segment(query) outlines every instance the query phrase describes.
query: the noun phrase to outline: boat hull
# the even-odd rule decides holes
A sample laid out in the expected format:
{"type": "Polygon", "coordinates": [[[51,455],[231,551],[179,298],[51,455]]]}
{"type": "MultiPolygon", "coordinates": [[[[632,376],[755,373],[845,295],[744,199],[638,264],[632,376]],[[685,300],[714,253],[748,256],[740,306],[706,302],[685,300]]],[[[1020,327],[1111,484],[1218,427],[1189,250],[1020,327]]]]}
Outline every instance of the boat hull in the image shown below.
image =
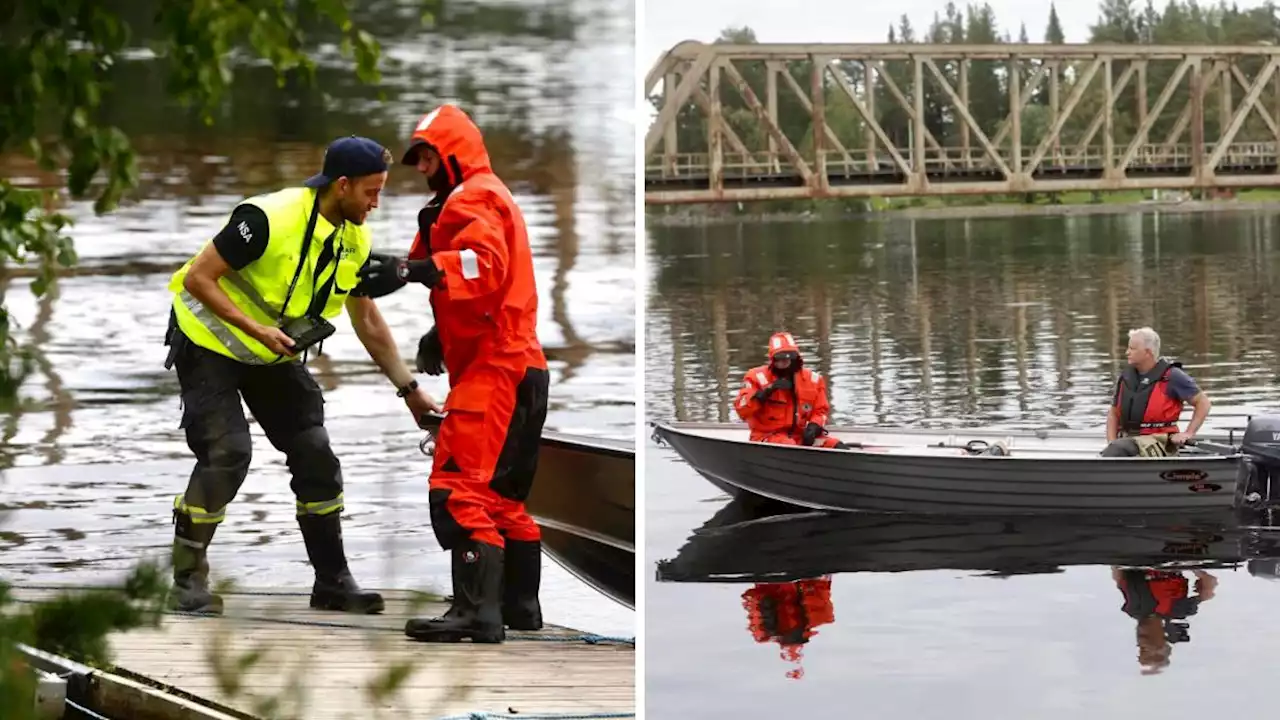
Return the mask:
{"type": "MultiPolygon", "coordinates": [[[[541,441],[538,468],[526,505],[527,510],[542,529],[542,549],[551,559],[594,589],[613,600],[634,610],[635,566],[635,452],[632,444],[607,439],[544,431],[541,441]]],[[[431,415],[422,419],[421,426],[433,434],[437,430],[443,417],[431,415]]],[[[424,452],[431,445],[432,437],[424,441],[424,452]]]]}
{"type": "Polygon", "coordinates": [[[1065,434],[1055,438],[1033,434],[954,437],[954,432],[833,431],[840,440],[865,444],[865,449],[837,450],[747,442],[745,429],[738,425],[736,434],[726,428],[673,423],[655,425],[655,435],[716,487],[733,497],[753,496],[818,510],[1017,515],[1028,514],[1165,513],[1220,510],[1237,506],[1236,489],[1243,455],[1202,453],[1165,458],[1101,458],[1098,440],[1065,434]],[[1012,448],[1009,456],[974,455],[956,447],[972,441],[1004,442],[1012,448]]]}
{"type": "Polygon", "coordinates": [[[620,443],[548,432],[544,433],[537,475],[525,507],[542,529],[544,551],[557,563],[604,595],[634,610],[635,568],[635,475],[634,448],[620,443]]]}

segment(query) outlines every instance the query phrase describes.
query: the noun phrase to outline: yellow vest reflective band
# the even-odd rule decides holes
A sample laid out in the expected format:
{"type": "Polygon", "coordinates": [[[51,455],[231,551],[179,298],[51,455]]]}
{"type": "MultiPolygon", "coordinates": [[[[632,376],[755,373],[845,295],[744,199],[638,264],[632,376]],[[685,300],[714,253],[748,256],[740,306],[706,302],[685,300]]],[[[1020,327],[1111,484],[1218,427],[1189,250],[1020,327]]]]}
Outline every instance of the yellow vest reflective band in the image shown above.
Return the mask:
{"type": "MultiPolygon", "coordinates": [[[[237,307],[249,317],[266,326],[278,326],[281,309],[298,265],[316,191],[299,186],[249,198],[242,202],[262,209],[269,220],[269,240],[264,254],[244,268],[230,271],[219,280],[219,285],[237,307]]],[[[322,216],[318,214],[307,256],[285,313],[287,319],[302,317],[312,301],[313,294],[336,272],[334,286],[320,314],[328,320],[341,313],[349,292],[358,282],[358,272],[367,259],[371,248],[371,234],[368,227],[345,223],[333,242],[333,251],[339,258],[336,268],[331,261],[316,279],[315,269],[326,240],[336,229],[322,216]]],[[[185,290],[183,283],[195,256],[172,276],[168,287],[175,295],[173,306],[179,328],[195,344],[246,364],[263,365],[297,360],[300,356],[279,356],[236,327],[222,320],[185,290]]]]}

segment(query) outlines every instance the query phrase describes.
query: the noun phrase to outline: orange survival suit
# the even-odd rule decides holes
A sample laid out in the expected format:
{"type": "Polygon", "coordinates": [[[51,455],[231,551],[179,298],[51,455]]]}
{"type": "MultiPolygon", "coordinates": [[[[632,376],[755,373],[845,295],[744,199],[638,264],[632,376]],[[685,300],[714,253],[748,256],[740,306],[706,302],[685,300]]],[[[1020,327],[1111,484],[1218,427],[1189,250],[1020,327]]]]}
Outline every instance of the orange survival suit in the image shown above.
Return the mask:
{"type": "Polygon", "coordinates": [[[533,483],[548,403],[549,370],[536,331],[538,300],[531,250],[524,219],[508,188],[493,172],[480,130],[462,110],[447,103],[424,116],[416,127],[402,163],[435,169],[427,180],[436,193],[419,214],[419,226],[407,264],[431,265],[430,299],[435,325],[420,343],[419,366],[424,352],[435,355],[436,372],[447,371],[450,388],[445,404],[446,416],[437,436],[429,482],[429,500],[432,528],[443,549],[452,551],[453,606],[443,619],[409,621],[405,632],[418,640],[455,641],[466,635],[477,641],[497,642],[505,639],[504,626],[531,631],[542,627],[538,593],[541,563],[540,529],[523,506],[533,483]]]}
{"type": "Polygon", "coordinates": [[[826,434],[829,410],[825,380],[820,374],[803,366],[803,359],[791,334],[779,331],[770,338],[768,352],[769,364],[751,368],[746,374],[735,402],[735,411],[750,427],[750,441],[795,445],[811,445],[830,448],[841,448],[845,445],[826,434]]]}
{"type": "Polygon", "coordinates": [[[834,614],[830,594],[831,580],[829,575],[792,582],[774,583],[759,583],[746,590],[743,595],[743,605],[748,615],[748,627],[757,643],[765,643],[773,639],[780,645],[782,659],[796,664],[795,668],[785,673],[789,679],[801,679],[804,669],[800,667],[802,646],[817,634],[814,627],[834,622],[834,614]]]}

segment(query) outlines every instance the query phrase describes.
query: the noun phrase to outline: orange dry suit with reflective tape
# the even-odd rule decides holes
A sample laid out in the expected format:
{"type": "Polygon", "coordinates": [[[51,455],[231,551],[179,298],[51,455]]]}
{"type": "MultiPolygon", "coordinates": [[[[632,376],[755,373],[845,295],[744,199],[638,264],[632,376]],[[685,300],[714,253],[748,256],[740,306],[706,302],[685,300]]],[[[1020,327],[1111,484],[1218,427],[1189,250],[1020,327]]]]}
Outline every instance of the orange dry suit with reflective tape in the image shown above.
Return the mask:
{"type": "Polygon", "coordinates": [[[839,442],[824,433],[830,411],[825,380],[819,373],[803,366],[803,358],[790,333],[780,332],[771,337],[768,350],[769,364],[751,368],[746,374],[735,401],[735,412],[749,425],[751,441],[784,444],[804,444],[804,431],[810,422],[824,429],[813,445],[827,447],[836,447],[839,442]],[[775,369],[775,362],[783,353],[792,358],[790,366],[784,372],[775,369]],[[780,380],[789,381],[792,387],[785,389],[774,389],[761,399],[761,393],[780,380]]]}
{"type": "Polygon", "coordinates": [[[796,664],[796,668],[787,672],[787,678],[798,679],[804,675],[800,666],[802,646],[818,633],[814,630],[817,626],[834,622],[834,614],[830,594],[831,580],[829,576],[782,583],[758,583],[743,593],[743,605],[748,615],[748,627],[757,643],[776,641],[781,649],[780,658],[796,664]]]}
{"type": "Polygon", "coordinates": [[[437,436],[429,491],[433,528],[443,548],[450,549],[463,537],[503,548],[504,540],[539,541],[539,529],[522,505],[531,489],[546,412],[549,377],[546,360],[536,333],[538,302],[531,248],[523,215],[505,184],[493,173],[482,135],[470,118],[454,105],[444,105],[423,117],[412,135],[411,148],[427,145],[440,154],[445,183],[419,215],[419,230],[409,254],[411,261],[430,258],[445,276],[430,292],[430,300],[450,389],[445,405],[446,417],[437,436]]]}

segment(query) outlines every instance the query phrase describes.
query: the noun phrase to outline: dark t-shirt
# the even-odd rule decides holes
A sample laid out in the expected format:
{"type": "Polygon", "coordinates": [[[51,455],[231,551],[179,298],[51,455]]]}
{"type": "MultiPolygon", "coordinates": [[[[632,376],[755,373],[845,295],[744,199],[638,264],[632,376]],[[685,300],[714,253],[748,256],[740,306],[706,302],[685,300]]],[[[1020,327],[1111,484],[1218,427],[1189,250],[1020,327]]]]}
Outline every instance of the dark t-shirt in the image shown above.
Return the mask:
{"type": "Polygon", "coordinates": [[[227,224],[213,239],[213,244],[219,253],[232,269],[239,270],[263,256],[268,245],[269,237],[269,223],[265,211],[253,205],[243,204],[235,208],[227,224]]]}
{"type": "Polygon", "coordinates": [[[1166,387],[1166,394],[1173,399],[1189,403],[1200,391],[1196,381],[1180,368],[1175,367],[1171,370],[1166,387]]]}

